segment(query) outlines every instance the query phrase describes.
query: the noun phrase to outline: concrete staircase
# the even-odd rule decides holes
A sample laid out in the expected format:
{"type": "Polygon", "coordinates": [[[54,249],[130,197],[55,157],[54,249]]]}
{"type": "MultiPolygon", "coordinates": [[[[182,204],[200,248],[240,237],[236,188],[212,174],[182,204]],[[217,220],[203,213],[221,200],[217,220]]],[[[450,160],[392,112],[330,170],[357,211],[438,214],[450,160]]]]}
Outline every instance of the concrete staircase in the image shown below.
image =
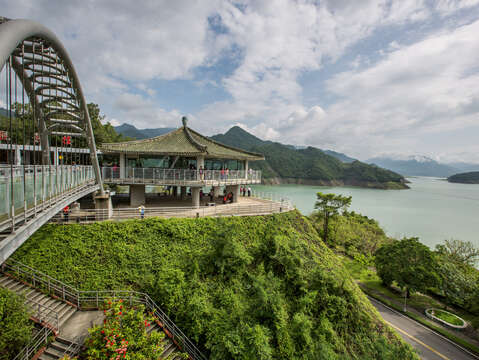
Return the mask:
{"type": "Polygon", "coordinates": [[[75,307],[61,301],[48,296],[37,290],[13,278],[0,274],[0,286],[4,287],[16,293],[25,295],[26,300],[26,304],[32,312],[34,317],[38,317],[37,315],[39,307],[45,314],[46,309],[50,312],[50,316],[54,313],[58,314],[58,329],[56,323],[52,321],[47,321],[48,326],[58,331],[61,327],[77,310],[75,307]]]}
{"type": "MultiPolygon", "coordinates": [[[[77,308],[66,303],[46,295],[39,291],[11,277],[0,274],[0,286],[8,289],[18,294],[24,294],[27,306],[32,310],[32,316],[35,320],[39,305],[42,309],[47,309],[52,311],[58,315],[58,329],[56,324],[44,321],[43,320],[42,325],[46,325],[53,329],[58,335],[55,339],[38,358],[40,360],[47,360],[60,359],[66,354],[72,356],[77,355],[85,339],[83,338],[74,340],[65,338],[61,336],[61,330],[63,325],[78,311],[77,308]]],[[[163,341],[164,345],[164,350],[160,357],[167,360],[184,359],[180,354],[180,350],[171,339],[166,336],[163,341]]],[[[161,327],[153,322],[146,332],[162,331],[161,327]]],[[[74,317],[71,321],[75,321],[74,317]]]]}

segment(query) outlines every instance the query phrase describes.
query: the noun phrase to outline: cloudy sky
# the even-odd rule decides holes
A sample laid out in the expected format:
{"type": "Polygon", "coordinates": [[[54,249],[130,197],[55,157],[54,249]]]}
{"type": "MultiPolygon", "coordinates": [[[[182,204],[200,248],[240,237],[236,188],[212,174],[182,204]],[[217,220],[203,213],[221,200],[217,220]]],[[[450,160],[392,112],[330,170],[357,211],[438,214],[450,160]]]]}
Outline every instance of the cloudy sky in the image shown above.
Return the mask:
{"type": "Polygon", "coordinates": [[[264,139],[336,150],[363,159],[382,154],[422,154],[444,161],[462,160],[479,163],[479,0],[330,0],[320,1],[290,0],[239,1],[215,0],[136,1],[126,0],[0,0],[1,15],[12,18],[28,18],[41,22],[55,32],[67,48],[79,73],[88,101],[98,103],[103,112],[113,124],[130,123],[140,128],[179,126],[182,114],[189,117],[191,127],[207,134],[220,133],[236,124],[264,139]]]}

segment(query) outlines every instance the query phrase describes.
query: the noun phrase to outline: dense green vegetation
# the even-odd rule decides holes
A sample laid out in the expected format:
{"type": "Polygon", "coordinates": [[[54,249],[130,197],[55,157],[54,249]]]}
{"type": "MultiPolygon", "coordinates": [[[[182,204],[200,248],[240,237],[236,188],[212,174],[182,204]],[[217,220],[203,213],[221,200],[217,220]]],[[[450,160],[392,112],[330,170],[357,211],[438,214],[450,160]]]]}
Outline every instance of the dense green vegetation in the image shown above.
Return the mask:
{"type": "MultiPolygon", "coordinates": [[[[148,334],[147,330],[153,323],[154,317],[145,315],[145,310],[142,305],[131,308],[121,300],[110,300],[105,302],[104,307],[105,318],[103,324],[89,329],[90,336],[86,342],[86,346],[81,357],[90,360],[108,360],[118,358],[122,359],[127,358],[131,360],[158,359],[164,350],[165,333],[154,331],[148,334]]],[[[175,359],[180,358],[187,359],[186,354],[182,354],[174,353],[175,359]]]]}
{"type": "Polygon", "coordinates": [[[14,254],[14,258],[82,289],[135,289],[148,292],[172,317],[185,332],[213,359],[409,359],[417,357],[380,319],[377,313],[352,280],[338,258],[321,241],[310,221],[296,212],[268,216],[248,217],[184,219],[152,219],[64,226],[49,224],[39,230],[14,254]]]}
{"type": "Polygon", "coordinates": [[[410,298],[410,292],[424,292],[428,289],[439,285],[440,281],[439,277],[436,271],[437,267],[437,262],[431,250],[425,245],[419,242],[419,238],[404,238],[404,239],[387,244],[379,248],[375,254],[375,263],[377,272],[382,281],[386,286],[390,286],[394,282],[401,288],[405,288],[407,293],[407,297],[410,298]]]}
{"type": "MultiPolygon", "coordinates": [[[[426,269],[428,277],[432,276],[435,286],[431,283],[420,290],[424,293],[417,292],[411,295],[407,302],[422,313],[426,308],[435,307],[453,306],[460,316],[467,319],[475,328],[479,328],[479,270],[474,267],[479,259],[479,249],[475,248],[472,243],[456,240],[447,240],[433,251],[412,240],[414,247],[418,247],[424,252],[429,263],[429,269],[422,268],[416,261],[416,253],[412,251],[404,251],[401,255],[393,252],[390,247],[400,250],[403,242],[387,237],[376,221],[350,211],[342,214],[333,218],[330,223],[327,245],[339,254],[344,254],[343,262],[355,279],[361,282],[363,288],[368,288],[368,295],[381,294],[382,300],[389,299],[398,299],[402,305],[404,295],[399,290],[398,286],[405,286],[405,282],[396,278],[402,276],[410,283],[415,282],[426,269]],[[393,286],[385,286],[374,266],[377,252],[382,253],[382,262],[389,267],[395,267],[387,273],[394,277],[393,281],[385,281],[393,286]]],[[[313,224],[322,236],[324,231],[324,217],[318,212],[314,212],[310,217],[313,224]]]]}
{"type": "Polygon", "coordinates": [[[308,147],[304,149],[296,149],[291,146],[269,141],[264,141],[250,134],[238,127],[233,127],[225,134],[212,136],[213,139],[228,145],[263,154],[267,160],[251,162],[251,168],[262,170],[264,179],[276,178],[281,179],[294,179],[305,182],[322,182],[326,184],[332,183],[385,188],[405,188],[403,176],[376,166],[366,164],[356,160],[350,163],[344,163],[319,149],[312,147],[308,147]]]}
{"type": "Polygon", "coordinates": [[[331,193],[325,193],[317,192],[317,200],[315,204],[315,209],[317,209],[317,217],[320,217],[323,222],[323,226],[322,237],[325,242],[328,242],[329,222],[337,216],[341,211],[345,211],[350,206],[352,198],[351,196],[347,197],[347,196],[338,195],[331,193]]]}
{"type": "Polygon", "coordinates": [[[29,319],[29,314],[24,304],[24,298],[4,288],[0,287],[0,360],[6,360],[13,359],[24,346],[30,341],[33,329],[33,326],[29,319]]]}
{"type": "Polygon", "coordinates": [[[447,178],[448,182],[458,183],[473,184],[479,184],[479,171],[475,171],[473,172],[469,172],[457,174],[451,176],[447,178]]]}

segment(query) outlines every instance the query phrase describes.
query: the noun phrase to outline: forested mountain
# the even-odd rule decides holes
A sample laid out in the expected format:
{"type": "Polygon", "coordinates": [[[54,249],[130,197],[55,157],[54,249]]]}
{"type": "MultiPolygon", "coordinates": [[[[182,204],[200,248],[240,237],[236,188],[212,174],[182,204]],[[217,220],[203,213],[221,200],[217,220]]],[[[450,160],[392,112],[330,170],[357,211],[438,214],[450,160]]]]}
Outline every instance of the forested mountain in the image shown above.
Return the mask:
{"type": "Polygon", "coordinates": [[[352,158],[342,153],[339,153],[335,151],[329,150],[323,150],[323,152],[338,159],[339,160],[345,163],[351,163],[355,161],[357,161],[357,159],[352,158]]]}
{"type": "Polygon", "coordinates": [[[119,126],[115,126],[114,128],[116,132],[125,136],[137,139],[139,140],[142,139],[150,138],[162,135],[176,129],[172,128],[157,128],[141,129],[137,129],[135,126],[125,123],[119,126]]]}
{"type": "Polygon", "coordinates": [[[238,127],[233,127],[226,133],[212,136],[212,139],[228,145],[264,154],[266,161],[258,161],[251,164],[251,168],[263,170],[263,177],[267,183],[295,183],[325,185],[348,185],[383,188],[406,188],[403,177],[397,173],[357,161],[345,163],[319,149],[312,147],[301,149],[271,141],[264,141],[238,127]]]}
{"type": "Polygon", "coordinates": [[[455,174],[455,175],[448,177],[448,182],[458,183],[473,184],[479,184],[479,171],[474,171],[476,172],[471,172],[455,174]]]}

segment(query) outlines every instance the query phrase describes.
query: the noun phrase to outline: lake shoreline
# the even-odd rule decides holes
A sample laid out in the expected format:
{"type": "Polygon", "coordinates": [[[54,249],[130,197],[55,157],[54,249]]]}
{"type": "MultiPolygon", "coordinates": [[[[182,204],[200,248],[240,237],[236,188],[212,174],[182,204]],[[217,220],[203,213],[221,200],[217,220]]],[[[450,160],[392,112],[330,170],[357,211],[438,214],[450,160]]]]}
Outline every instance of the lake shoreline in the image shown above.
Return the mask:
{"type": "Polygon", "coordinates": [[[392,190],[406,190],[410,188],[406,183],[407,181],[399,183],[395,182],[380,183],[376,182],[370,182],[351,180],[353,181],[333,180],[305,179],[305,178],[277,178],[266,178],[262,180],[262,185],[297,185],[316,186],[349,187],[353,187],[369,189],[392,190]]]}

